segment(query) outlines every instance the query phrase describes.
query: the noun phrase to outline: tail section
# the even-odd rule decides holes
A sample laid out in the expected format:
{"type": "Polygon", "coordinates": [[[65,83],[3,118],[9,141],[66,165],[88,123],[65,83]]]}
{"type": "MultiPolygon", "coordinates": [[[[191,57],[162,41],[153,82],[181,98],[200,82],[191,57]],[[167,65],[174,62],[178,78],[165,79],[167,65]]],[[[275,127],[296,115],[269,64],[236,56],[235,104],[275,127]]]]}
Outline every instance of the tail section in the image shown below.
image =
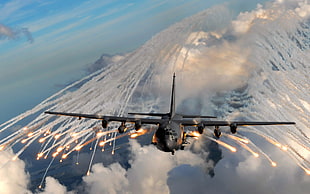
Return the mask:
{"type": "Polygon", "coordinates": [[[170,118],[174,116],[175,114],[175,77],[176,77],[174,72],[173,79],[172,87],[171,96],[170,106],[170,110],[169,114],[170,118]]]}
{"type": "Polygon", "coordinates": [[[175,77],[176,77],[174,72],[173,78],[172,89],[171,97],[170,108],[170,112],[168,113],[127,113],[131,115],[135,115],[152,116],[168,117],[167,116],[170,118],[174,116],[175,114],[175,77]]]}

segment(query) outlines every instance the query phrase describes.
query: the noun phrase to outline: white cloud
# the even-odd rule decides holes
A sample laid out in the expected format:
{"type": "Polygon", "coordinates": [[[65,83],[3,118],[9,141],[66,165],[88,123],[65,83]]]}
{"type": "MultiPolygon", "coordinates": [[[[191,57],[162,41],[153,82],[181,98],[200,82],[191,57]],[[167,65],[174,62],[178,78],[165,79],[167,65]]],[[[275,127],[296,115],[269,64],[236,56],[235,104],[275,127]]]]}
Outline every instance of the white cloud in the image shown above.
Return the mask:
{"type": "Polygon", "coordinates": [[[13,154],[12,150],[8,149],[10,150],[2,151],[0,153],[0,183],[1,193],[9,194],[24,193],[31,193],[27,188],[27,187],[29,183],[29,177],[28,173],[25,172],[25,163],[21,160],[18,158],[14,161],[12,160],[15,155],[13,154]]]}
{"type": "MultiPolygon", "coordinates": [[[[151,193],[169,193],[169,186],[167,182],[169,176],[169,172],[175,168],[183,164],[187,164],[199,171],[199,173],[203,172],[202,168],[206,166],[205,162],[200,156],[188,151],[180,151],[176,153],[176,156],[173,156],[169,153],[162,152],[156,149],[153,145],[141,147],[135,140],[131,140],[130,143],[132,155],[132,160],[129,162],[131,166],[127,171],[117,163],[112,164],[109,166],[105,167],[101,164],[97,164],[93,165],[91,175],[83,177],[88,192],[93,193],[151,193]]],[[[174,178],[170,179],[170,181],[175,182],[174,178]]]]}
{"type": "Polygon", "coordinates": [[[271,16],[269,12],[263,9],[262,5],[258,4],[257,9],[253,11],[249,12],[240,13],[237,19],[238,20],[232,21],[232,25],[234,30],[236,34],[243,34],[249,31],[254,22],[254,20],[258,20],[259,19],[264,20],[271,19],[271,16]]]}
{"type": "Polygon", "coordinates": [[[305,18],[309,16],[310,14],[310,6],[307,1],[308,0],[303,1],[305,2],[300,2],[298,3],[299,7],[298,6],[295,10],[297,14],[301,17],[305,18]]]}
{"type": "MultiPolygon", "coordinates": [[[[303,18],[309,17],[310,11],[310,6],[306,0],[279,0],[274,2],[270,2],[264,5],[258,4],[256,9],[251,11],[247,12],[240,13],[236,20],[232,21],[232,26],[235,34],[238,35],[246,33],[254,26],[266,23],[269,19],[269,21],[278,20],[282,18],[283,22],[280,24],[288,23],[288,25],[295,23],[296,17],[293,15],[295,14],[303,18]]],[[[253,28],[256,30],[258,28],[253,28]]]]}
{"type": "Polygon", "coordinates": [[[60,184],[58,180],[57,180],[52,177],[46,177],[45,182],[46,180],[46,185],[43,192],[40,192],[40,194],[64,194],[68,193],[66,187],[60,184]]]}
{"type": "Polygon", "coordinates": [[[107,193],[111,194],[122,193],[126,193],[126,192],[128,185],[128,181],[126,177],[126,171],[125,169],[121,167],[119,163],[114,163],[107,167],[104,167],[101,163],[100,165],[99,163],[92,166],[92,173],[88,176],[83,177],[83,179],[86,184],[86,188],[89,193],[107,193]]]}

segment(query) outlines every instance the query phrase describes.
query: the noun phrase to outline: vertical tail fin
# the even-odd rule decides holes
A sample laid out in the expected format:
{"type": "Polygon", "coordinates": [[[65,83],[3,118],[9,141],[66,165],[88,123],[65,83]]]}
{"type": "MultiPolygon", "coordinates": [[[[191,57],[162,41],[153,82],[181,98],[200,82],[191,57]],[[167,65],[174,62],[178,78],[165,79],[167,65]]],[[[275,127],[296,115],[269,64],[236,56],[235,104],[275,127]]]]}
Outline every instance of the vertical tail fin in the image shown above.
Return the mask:
{"type": "Polygon", "coordinates": [[[153,116],[161,116],[162,118],[164,117],[166,118],[167,116],[171,118],[172,117],[175,115],[175,77],[176,77],[174,72],[173,79],[172,88],[171,97],[170,112],[168,113],[129,113],[127,114],[136,115],[153,116]]]}
{"type": "Polygon", "coordinates": [[[176,77],[174,72],[173,77],[172,90],[171,94],[171,98],[170,111],[169,116],[172,117],[175,115],[175,77],[176,77]]]}

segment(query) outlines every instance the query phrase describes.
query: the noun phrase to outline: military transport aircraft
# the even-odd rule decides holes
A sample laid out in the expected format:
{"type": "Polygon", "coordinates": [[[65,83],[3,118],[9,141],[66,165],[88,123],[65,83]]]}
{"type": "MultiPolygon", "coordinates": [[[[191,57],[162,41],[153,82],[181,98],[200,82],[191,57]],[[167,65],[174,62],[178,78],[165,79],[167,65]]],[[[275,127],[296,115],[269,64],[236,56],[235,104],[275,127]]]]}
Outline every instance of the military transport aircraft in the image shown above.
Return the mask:
{"type": "Polygon", "coordinates": [[[186,139],[187,137],[191,137],[191,135],[184,132],[184,126],[192,126],[196,127],[199,133],[202,134],[205,127],[210,126],[214,126],[214,136],[218,139],[221,135],[220,126],[226,126],[230,127],[231,133],[236,134],[238,126],[271,125],[292,125],[296,122],[263,122],[241,121],[213,121],[209,118],[217,118],[212,116],[188,115],[177,114],[175,111],[175,73],[173,76],[172,90],[170,108],[170,112],[166,113],[127,113],[130,115],[134,115],[149,116],[153,118],[139,118],[133,117],[113,116],[94,114],[67,113],[63,112],[56,112],[46,111],[45,114],[50,114],[62,116],[69,116],[76,117],[80,119],[82,118],[95,119],[102,120],[102,127],[107,129],[109,122],[114,121],[121,123],[118,129],[118,133],[123,133],[127,130],[126,123],[133,123],[135,130],[139,130],[144,124],[148,124],[159,125],[153,137],[152,142],[161,151],[174,153],[177,149],[184,149],[185,144],[187,144],[186,139]],[[162,118],[155,118],[160,117],[162,118]]]}

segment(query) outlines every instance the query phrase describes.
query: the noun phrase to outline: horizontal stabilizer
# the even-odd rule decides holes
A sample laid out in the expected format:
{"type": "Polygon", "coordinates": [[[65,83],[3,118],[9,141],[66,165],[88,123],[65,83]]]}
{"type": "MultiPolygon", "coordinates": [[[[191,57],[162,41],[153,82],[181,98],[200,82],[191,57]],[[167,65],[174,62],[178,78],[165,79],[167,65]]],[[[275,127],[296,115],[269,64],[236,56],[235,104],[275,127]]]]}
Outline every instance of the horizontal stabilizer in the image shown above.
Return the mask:
{"type": "Polygon", "coordinates": [[[130,115],[136,115],[151,116],[166,116],[170,114],[168,113],[127,113],[130,115]]]}

